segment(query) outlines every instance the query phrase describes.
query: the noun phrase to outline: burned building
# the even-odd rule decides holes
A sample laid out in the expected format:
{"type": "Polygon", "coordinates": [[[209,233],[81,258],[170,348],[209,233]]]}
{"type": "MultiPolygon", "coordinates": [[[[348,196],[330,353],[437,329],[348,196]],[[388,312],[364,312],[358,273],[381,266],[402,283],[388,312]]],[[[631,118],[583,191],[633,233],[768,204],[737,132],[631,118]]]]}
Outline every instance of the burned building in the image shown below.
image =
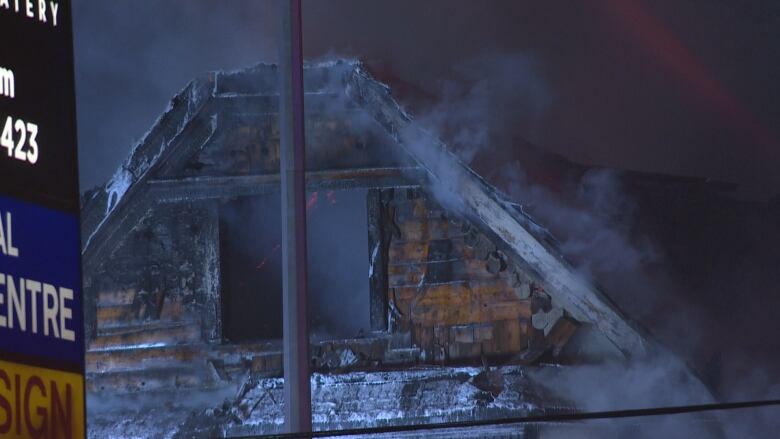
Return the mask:
{"type": "MultiPolygon", "coordinates": [[[[421,127],[393,100],[387,87],[373,79],[357,61],[334,61],[305,68],[308,213],[309,218],[314,428],[386,425],[507,416],[566,409],[567,403],[548,393],[528,373],[529,369],[554,367],[564,359],[641,357],[656,347],[600,290],[576,273],[561,255],[547,231],[421,127]],[[497,385],[483,364],[502,365],[497,385]],[[370,399],[373,405],[356,405],[370,399]]],[[[190,83],[182,90],[108,183],[84,194],[82,220],[84,283],[86,297],[88,392],[96,398],[142,399],[146,395],[210,395],[197,416],[175,415],[177,419],[142,418],[148,429],[225,435],[276,432],[281,426],[281,310],[278,101],[275,66],[262,64],[245,70],[213,73],[190,83]]],[[[138,421],[91,420],[94,429],[141,428],[138,421]]]]}

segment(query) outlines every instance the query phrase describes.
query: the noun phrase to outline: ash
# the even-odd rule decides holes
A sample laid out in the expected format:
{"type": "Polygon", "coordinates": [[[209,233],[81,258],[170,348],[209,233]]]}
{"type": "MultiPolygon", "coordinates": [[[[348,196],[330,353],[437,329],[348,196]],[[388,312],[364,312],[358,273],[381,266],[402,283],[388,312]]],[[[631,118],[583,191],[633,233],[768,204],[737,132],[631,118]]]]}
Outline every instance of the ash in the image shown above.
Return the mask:
{"type": "MultiPolygon", "coordinates": [[[[480,368],[424,367],[400,371],[358,372],[335,374],[312,374],[312,420],[314,430],[344,429],[496,419],[543,414],[552,411],[566,410],[566,404],[550,395],[530,378],[524,367],[516,366],[490,372],[499,375],[503,385],[500,390],[484,389],[478,382],[485,370],[480,368]]],[[[209,391],[181,391],[145,392],[120,398],[96,394],[90,396],[89,438],[208,438],[281,433],[283,429],[284,392],[282,378],[259,378],[246,375],[243,379],[209,391]]],[[[479,437],[523,437],[521,427],[492,427],[479,430],[479,437]],[[516,435],[508,435],[507,431],[514,431],[516,435]]],[[[409,437],[431,437],[431,432],[408,433],[409,437]]]]}

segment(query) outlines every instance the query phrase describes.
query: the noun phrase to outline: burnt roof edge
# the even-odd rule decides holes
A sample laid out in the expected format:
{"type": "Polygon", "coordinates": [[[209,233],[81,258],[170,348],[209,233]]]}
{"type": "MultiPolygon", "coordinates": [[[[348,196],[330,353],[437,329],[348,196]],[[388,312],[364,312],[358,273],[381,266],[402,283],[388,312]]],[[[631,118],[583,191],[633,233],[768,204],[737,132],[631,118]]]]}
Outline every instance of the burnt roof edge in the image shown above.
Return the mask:
{"type": "Polygon", "coordinates": [[[413,157],[428,174],[427,184],[434,198],[446,207],[457,210],[494,234],[517,256],[535,270],[552,289],[550,293],[573,317],[581,322],[593,324],[602,333],[627,357],[645,356],[653,345],[614,303],[611,299],[575,272],[562,256],[538,240],[527,227],[527,222],[496,190],[451,152],[446,145],[414,123],[413,118],[403,110],[390,94],[389,88],[374,79],[358,64],[346,77],[347,93],[383,127],[406,153],[413,157]]]}

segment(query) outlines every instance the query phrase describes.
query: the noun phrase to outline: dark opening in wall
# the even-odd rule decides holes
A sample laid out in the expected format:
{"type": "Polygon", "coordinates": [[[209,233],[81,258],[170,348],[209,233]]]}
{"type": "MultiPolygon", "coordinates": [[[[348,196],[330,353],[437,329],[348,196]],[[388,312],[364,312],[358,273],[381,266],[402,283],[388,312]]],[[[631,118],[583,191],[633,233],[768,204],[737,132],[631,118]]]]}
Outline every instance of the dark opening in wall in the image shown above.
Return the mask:
{"type": "MultiPolygon", "coordinates": [[[[312,191],[307,198],[308,271],[310,306],[310,330],[314,339],[332,339],[353,337],[370,327],[369,304],[366,190],[312,191]]],[[[226,342],[236,342],[282,338],[281,219],[279,193],[223,201],[220,211],[220,253],[222,284],[222,320],[223,336],[226,342]]]]}
{"type": "Polygon", "coordinates": [[[319,339],[355,337],[361,330],[365,331],[370,328],[369,258],[366,190],[346,190],[342,191],[320,191],[316,200],[309,196],[309,213],[307,217],[308,249],[308,276],[310,287],[310,323],[312,335],[319,339]]]}
{"type": "Polygon", "coordinates": [[[223,203],[220,210],[220,254],[222,285],[222,328],[225,341],[232,342],[278,338],[282,337],[281,231],[279,194],[269,194],[256,197],[247,197],[223,203]]]}

